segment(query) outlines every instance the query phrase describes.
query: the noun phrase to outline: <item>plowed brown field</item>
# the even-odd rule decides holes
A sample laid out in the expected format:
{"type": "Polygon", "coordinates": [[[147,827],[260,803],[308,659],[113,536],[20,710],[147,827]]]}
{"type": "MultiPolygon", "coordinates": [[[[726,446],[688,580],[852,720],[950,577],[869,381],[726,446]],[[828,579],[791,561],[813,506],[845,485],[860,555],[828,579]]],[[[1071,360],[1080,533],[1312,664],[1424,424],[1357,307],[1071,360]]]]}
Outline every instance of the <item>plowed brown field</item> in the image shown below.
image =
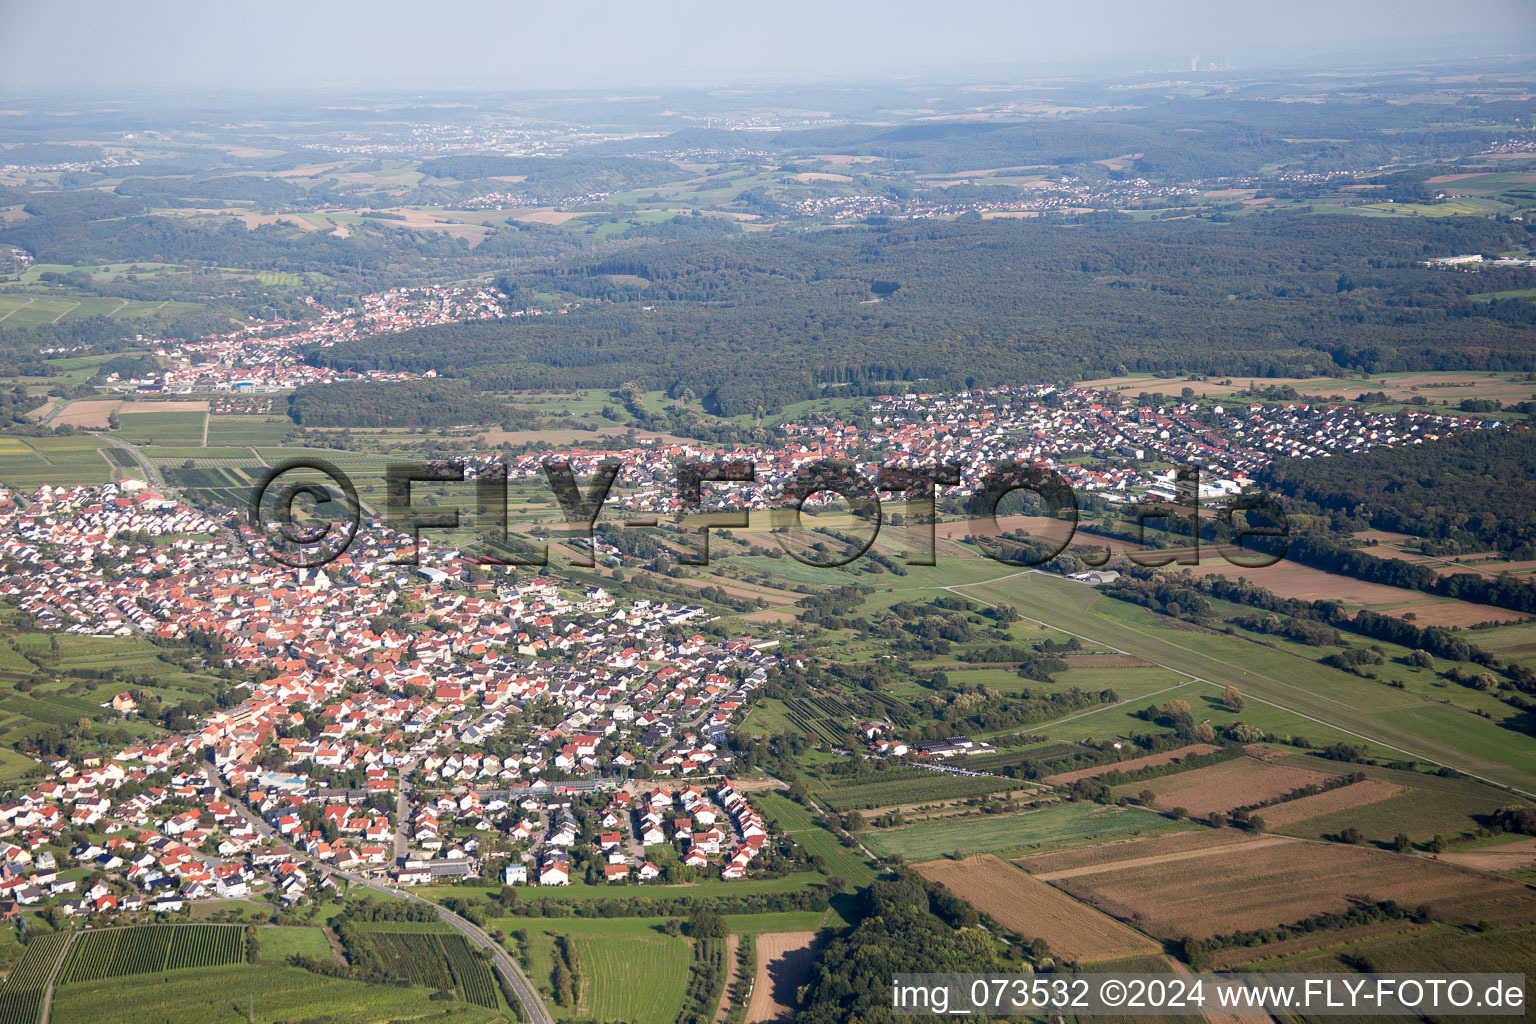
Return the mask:
{"type": "Polygon", "coordinates": [[[1027,937],[1045,939],[1054,954],[1078,962],[1096,962],[1158,953],[1161,947],[1142,934],[1082,904],[992,855],[981,855],[960,861],[942,860],[915,865],[924,877],[938,882],[1009,929],[1027,937]]]}

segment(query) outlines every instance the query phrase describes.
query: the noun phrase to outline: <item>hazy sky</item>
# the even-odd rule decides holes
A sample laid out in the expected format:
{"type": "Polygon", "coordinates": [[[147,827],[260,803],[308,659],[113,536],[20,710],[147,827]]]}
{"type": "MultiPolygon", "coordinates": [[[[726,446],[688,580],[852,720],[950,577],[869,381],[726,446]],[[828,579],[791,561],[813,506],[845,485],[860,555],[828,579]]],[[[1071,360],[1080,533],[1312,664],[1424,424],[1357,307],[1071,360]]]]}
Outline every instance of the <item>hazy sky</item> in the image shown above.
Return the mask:
{"type": "Polygon", "coordinates": [[[1292,0],[1261,4],[1235,0],[1090,0],[1086,3],[985,0],[814,0],[621,3],[561,0],[543,3],[485,0],[408,3],[397,0],[274,0],[257,4],[217,0],[0,0],[0,93],[35,86],[226,88],[274,89],[334,85],[553,88],[775,81],[839,81],[897,74],[1049,74],[1080,67],[1110,72],[1186,66],[1190,57],[1221,58],[1250,69],[1319,54],[1368,60],[1394,52],[1447,56],[1536,51],[1536,4],[1528,0],[1480,0],[1450,5],[1441,0],[1292,0]]]}

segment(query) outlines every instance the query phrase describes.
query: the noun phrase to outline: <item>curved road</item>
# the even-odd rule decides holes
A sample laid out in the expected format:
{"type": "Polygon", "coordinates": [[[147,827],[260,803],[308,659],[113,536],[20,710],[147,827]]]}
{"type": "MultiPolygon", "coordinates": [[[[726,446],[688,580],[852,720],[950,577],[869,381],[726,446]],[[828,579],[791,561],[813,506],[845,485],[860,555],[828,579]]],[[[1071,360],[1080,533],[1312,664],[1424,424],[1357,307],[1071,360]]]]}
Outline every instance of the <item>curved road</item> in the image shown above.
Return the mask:
{"type": "MultiPolygon", "coordinates": [[[[335,869],[289,843],[240,800],[230,797],[227,801],[259,832],[291,850],[297,857],[309,862],[322,873],[340,878],[392,897],[432,906],[439,917],[459,931],[477,947],[490,950],[494,967],[513,990],[523,1010],[524,1016],[535,1024],[554,1024],[554,1019],[534,985],[524,972],[484,930],[451,910],[409,893],[355,873],[335,869]]],[[[203,773],[211,785],[223,796],[218,777],[211,764],[203,764],[203,773]]]]}
{"type": "Polygon", "coordinates": [[[90,436],[106,440],[115,446],[130,451],[138,463],[144,468],[149,483],[162,492],[166,489],[166,484],[158,469],[151,464],[135,446],[106,433],[91,433],[90,436]]]}

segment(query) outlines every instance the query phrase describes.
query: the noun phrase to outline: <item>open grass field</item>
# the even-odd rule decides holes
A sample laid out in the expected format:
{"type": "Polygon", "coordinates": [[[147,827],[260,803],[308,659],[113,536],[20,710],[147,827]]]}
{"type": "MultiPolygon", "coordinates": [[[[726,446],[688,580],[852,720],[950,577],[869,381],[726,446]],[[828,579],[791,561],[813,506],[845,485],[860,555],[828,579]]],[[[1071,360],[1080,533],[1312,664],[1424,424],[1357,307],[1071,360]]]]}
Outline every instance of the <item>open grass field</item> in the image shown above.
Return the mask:
{"type": "Polygon", "coordinates": [[[189,410],[184,411],[122,412],[118,414],[119,429],[116,434],[124,440],[150,443],[158,445],[201,445],[207,413],[189,410]]]}
{"type": "Polygon", "coordinates": [[[754,795],[753,801],[765,818],[776,819],[783,830],[810,855],[821,855],[827,875],[844,877],[853,887],[866,884],[875,877],[875,873],[861,852],[844,846],[833,833],[817,824],[807,809],[776,793],[765,793],[754,795]]]}
{"type": "Polygon", "coordinates": [[[1111,808],[1089,803],[1059,803],[1019,814],[970,817],[953,820],[941,819],[907,827],[867,832],[859,837],[869,848],[883,855],[898,855],[910,861],[928,860],[956,852],[1014,854],[1056,847],[1158,834],[1192,827],[1137,808],[1111,808]]]}
{"type": "Polygon", "coordinates": [[[623,1021],[639,1024],[673,1024],[682,1009],[692,958],[692,945],[689,939],[664,935],[665,918],[573,919],[516,918],[499,922],[506,931],[522,930],[527,936],[531,980],[547,993],[554,964],[556,936],[566,936],[575,950],[578,976],[576,1006],[560,1006],[546,998],[546,1003],[559,1019],[623,1021]]]}
{"type": "MultiPolygon", "coordinates": [[[[1536,792],[1536,751],[1514,729],[1432,701],[1426,696],[1386,687],[1287,652],[1230,636],[1171,629],[1145,609],[1103,596],[1093,588],[1032,571],[981,584],[955,587],[964,597],[1013,606],[1022,614],[1187,674],[1199,685],[1161,697],[1182,696],[1198,708],[1197,717],[1219,725],[1238,718],[1283,735],[1303,735],[1315,743],[1352,741],[1393,759],[1408,755],[1529,792],[1536,792]],[[1221,686],[1237,685],[1249,701],[1241,715],[1223,711],[1216,699],[1221,686]],[[1401,708],[1416,708],[1416,714],[1392,715],[1401,708]]],[[[1140,727],[1125,714],[1138,705],[1134,702],[1079,718],[1067,732],[1102,736],[1140,727]]],[[[1034,729],[1054,737],[1063,731],[1047,726],[1034,729]]]]}
{"type": "Polygon", "coordinates": [[[293,954],[302,954],[328,960],[332,954],[331,947],[322,929],[310,926],[266,926],[259,929],[259,957],[263,962],[278,963],[285,962],[293,954]]]}
{"type": "Polygon", "coordinates": [[[237,965],[180,972],[171,977],[155,974],[60,986],[54,996],[50,1024],[101,1024],[108,1021],[154,1021],[158,1024],[247,1024],[252,1017],[261,1022],[323,1020],[330,1024],[377,1024],[382,1021],[441,1021],[445,1024],[486,1024],[499,1018],[499,1013],[461,1001],[431,1001],[427,991],[416,988],[376,985],[322,976],[294,967],[237,965]]]}
{"type": "Polygon", "coordinates": [[[1437,918],[1457,923],[1523,924],[1536,922],[1536,891],[1494,876],[1425,859],[1336,844],[1258,841],[1231,846],[1205,856],[1137,861],[1058,878],[1054,883],[1066,892],[1122,920],[1131,921],[1158,938],[1175,939],[1184,935],[1203,937],[1294,922],[1314,914],[1345,910],[1352,899],[1395,900],[1405,906],[1429,905],[1437,918]]]}
{"type": "Polygon", "coordinates": [[[1188,813],[1202,817],[1214,811],[1223,812],[1277,798],[1305,786],[1322,784],[1329,776],[1293,766],[1272,765],[1251,757],[1242,757],[1210,766],[1177,773],[1147,781],[1127,784],[1116,788],[1116,796],[1130,796],[1147,789],[1155,794],[1157,808],[1184,807],[1188,813]]]}
{"type": "Polygon", "coordinates": [[[1336,951],[1262,960],[1255,969],[1303,972],[1345,972],[1363,970],[1386,972],[1466,971],[1473,964],[1478,971],[1531,973],[1536,961],[1536,928],[1516,927],[1481,932],[1443,927],[1427,934],[1408,937],[1390,936],[1367,942],[1347,945],[1336,951]],[[1344,961],[1344,956],[1349,956],[1356,966],[1344,961]]]}
{"type": "Polygon", "coordinates": [[[602,936],[583,936],[572,939],[582,974],[582,984],[575,1015],[585,1019],[630,1021],[636,1024],[670,1024],[675,1020],[686,989],[691,952],[687,942],[662,936],[644,936],[617,942],[602,936]]]}
{"type": "Polygon", "coordinates": [[[941,860],[915,865],[923,877],[938,882],[1011,931],[1029,939],[1042,938],[1049,944],[1052,954],[1081,964],[1161,953],[1161,945],[1112,918],[1096,912],[1014,866],[987,854],[959,860],[941,860]]]}
{"type": "Polygon", "coordinates": [[[87,436],[59,436],[30,438],[0,437],[0,483],[28,491],[44,484],[64,485],[104,483],[122,474],[106,460],[98,449],[99,441],[87,436]]]}
{"type": "Polygon", "coordinates": [[[0,295],[0,329],[36,327],[74,319],[101,316],[129,319],[172,316],[200,308],[195,304],[176,301],[143,301],[96,295],[85,292],[72,295],[63,295],[40,291],[31,293],[9,292],[0,295]]]}
{"type": "MultiPolygon", "coordinates": [[[[282,444],[295,427],[292,421],[286,418],[211,415],[209,419],[208,430],[208,442],[209,446],[234,445],[274,446],[282,444]]],[[[253,468],[259,465],[253,453],[246,451],[253,468]]]]}
{"type": "MultiPolygon", "coordinates": [[[[1368,782],[1403,787],[1403,791],[1387,798],[1298,820],[1289,824],[1270,824],[1271,815],[1280,813],[1286,804],[1260,811],[1270,828],[1305,838],[1320,838],[1353,826],[1369,842],[1387,845],[1399,833],[1406,833],[1414,842],[1426,842],[1437,834],[1450,838],[1473,832],[1502,807],[1530,804],[1517,797],[1464,778],[1455,778],[1369,766],[1349,766],[1350,770],[1364,772],[1368,782]]],[[[1303,755],[1293,755],[1285,759],[1288,764],[1325,768],[1332,763],[1303,755]]]]}

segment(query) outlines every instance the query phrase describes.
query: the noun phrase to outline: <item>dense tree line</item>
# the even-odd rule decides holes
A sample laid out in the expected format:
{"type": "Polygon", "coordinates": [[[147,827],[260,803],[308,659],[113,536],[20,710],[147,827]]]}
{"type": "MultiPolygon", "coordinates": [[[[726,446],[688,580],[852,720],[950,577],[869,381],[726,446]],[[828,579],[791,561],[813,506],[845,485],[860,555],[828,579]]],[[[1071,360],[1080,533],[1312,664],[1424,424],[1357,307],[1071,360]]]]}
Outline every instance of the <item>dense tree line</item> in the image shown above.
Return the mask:
{"type": "Polygon", "coordinates": [[[1517,560],[1536,558],[1536,454],[1536,431],[1525,429],[1493,429],[1465,433],[1431,443],[1378,449],[1324,459],[1277,459],[1261,473],[1262,484],[1295,501],[1297,508],[1339,515],[1373,528],[1453,542],[1452,554],[1496,549],[1517,560]]]}
{"type": "Polygon", "coordinates": [[[795,1019],[796,1024],[830,1024],[852,1020],[875,1024],[901,1020],[891,1010],[891,978],[898,973],[933,972],[976,973],[1005,968],[995,940],[984,930],[974,927],[978,920],[974,910],[936,884],[927,882],[913,872],[905,872],[892,881],[877,880],[861,893],[863,919],[850,930],[827,941],[818,952],[795,1019]]]}
{"type": "Polygon", "coordinates": [[[1364,218],[1275,214],[1223,225],[1132,223],[1108,216],[1080,219],[1069,232],[1050,222],[907,223],[809,235],[754,235],[734,241],[671,242],[521,278],[522,287],[609,300],[566,315],[432,327],[311,351],[309,361],[339,368],[458,372],[485,388],[571,386],[665,390],[686,387],[722,416],[757,413],[820,394],[826,385],[876,394],[922,378],[928,390],[1138,370],[1267,375],[1452,368],[1536,369],[1536,304],[1522,303],[1525,318],[1505,323],[1467,295],[1496,286],[1489,275],[1432,274],[1415,262],[1446,251],[1497,250],[1527,244],[1524,225],[1430,217],[1410,228],[1364,218]],[[871,280],[900,284],[884,302],[868,304],[871,280]]]}
{"type": "Polygon", "coordinates": [[[289,416],[301,426],[357,428],[362,427],[438,427],[458,425],[498,425],[509,417],[509,408],[503,400],[474,390],[463,380],[425,379],[399,382],[345,382],[299,387],[289,397],[289,416]]]}

